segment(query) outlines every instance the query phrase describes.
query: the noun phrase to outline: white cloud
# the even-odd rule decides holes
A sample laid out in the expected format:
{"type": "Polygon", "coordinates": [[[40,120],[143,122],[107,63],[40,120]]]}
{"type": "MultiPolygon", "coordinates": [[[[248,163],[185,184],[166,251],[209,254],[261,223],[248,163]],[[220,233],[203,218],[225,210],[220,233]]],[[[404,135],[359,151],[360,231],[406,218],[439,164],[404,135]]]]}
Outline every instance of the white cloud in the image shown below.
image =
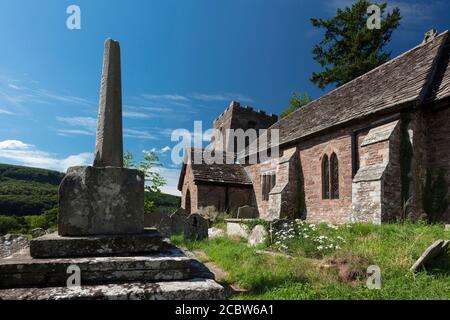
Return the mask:
{"type": "Polygon", "coordinates": [[[179,101],[177,102],[184,101],[186,102],[190,100],[185,96],[178,94],[142,94],[141,97],[147,100],[166,101],[179,101]]]}
{"type": "Polygon", "coordinates": [[[168,146],[165,146],[165,147],[161,149],[161,153],[165,153],[170,151],[172,149],[168,146]]]}
{"type": "Polygon", "coordinates": [[[89,100],[69,93],[54,92],[41,87],[38,81],[30,80],[27,75],[24,75],[21,80],[14,79],[10,77],[0,75],[0,103],[4,105],[8,109],[15,113],[28,114],[30,110],[29,107],[34,107],[37,105],[44,105],[61,106],[61,104],[65,105],[89,107],[96,104],[89,100]]]}
{"type": "Polygon", "coordinates": [[[65,128],[61,129],[57,129],[58,135],[94,135],[96,131],[97,121],[95,118],[89,117],[59,117],[59,116],[55,118],[61,123],[67,126],[74,128],[75,129],[69,129],[65,128]]]}
{"type": "Polygon", "coordinates": [[[58,129],[57,131],[58,135],[62,136],[77,135],[81,135],[92,136],[93,134],[93,132],[85,130],[77,129],[58,129]]]}
{"type": "Polygon", "coordinates": [[[123,135],[124,137],[142,139],[147,140],[151,140],[159,138],[158,137],[152,134],[147,131],[143,130],[128,129],[124,129],[123,131],[123,135]]]}
{"type": "Polygon", "coordinates": [[[22,141],[16,140],[3,140],[5,141],[0,141],[0,150],[23,150],[27,149],[31,147],[31,145],[23,143],[22,141]]]}
{"type": "Polygon", "coordinates": [[[231,101],[233,100],[247,102],[253,102],[255,101],[251,98],[245,95],[237,93],[238,94],[208,94],[207,94],[196,93],[191,95],[194,99],[206,102],[221,101],[231,101]]]}
{"type": "Polygon", "coordinates": [[[33,145],[25,143],[19,140],[5,140],[0,142],[0,159],[2,159],[24,165],[61,171],[66,171],[68,167],[79,165],[86,165],[92,163],[93,157],[93,153],[82,153],[75,155],[71,155],[65,158],[60,159],[49,153],[38,149],[33,145]]]}
{"type": "Polygon", "coordinates": [[[145,113],[133,111],[123,111],[123,117],[133,119],[144,119],[151,118],[151,115],[145,113]]]}
{"type": "Polygon", "coordinates": [[[156,169],[155,167],[155,172],[159,172],[166,180],[167,184],[161,188],[162,192],[174,195],[180,196],[181,194],[177,187],[178,187],[178,182],[180,173],[180,169],[178,168],[173,168],[157,167],[156,169]]]}
{"type": "Polygon", "coordinates": [[[13,115],[13,113],[7,110],[1,109],[0,110],[0,114],[13,115]]]}

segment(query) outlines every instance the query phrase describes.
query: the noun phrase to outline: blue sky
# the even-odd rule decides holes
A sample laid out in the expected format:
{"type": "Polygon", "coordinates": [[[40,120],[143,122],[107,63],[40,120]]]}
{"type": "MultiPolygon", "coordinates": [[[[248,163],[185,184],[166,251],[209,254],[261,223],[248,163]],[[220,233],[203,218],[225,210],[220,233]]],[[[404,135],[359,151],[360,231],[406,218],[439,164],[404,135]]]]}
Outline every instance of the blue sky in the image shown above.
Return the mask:
{"type": "MultiPolygon", "coordinates": [[[[170,162],[170,150],[177,143],[169,140],[172,129],[183,128],[193,131],[194,120],[203,121],[204,131],[232,100],[277,114],[287,106],[291,93],[295,91],[306,92],[315,98],[325,94],[308,81],[312,71],[319,71],[319,65],[312,59],[311,48],[321,39],[321,32],[313,29],[308,21],[312,17],[330,17],[337,8],[350,4],[349,0],[313,1],[275,0],[143,0],[123,1],[101,0],[41,0],[0,0],[0,37],[2,44],[0,52],[0,162],[36,166],[64,171],[68,166],[91,163],[95,142],[95,132],[104,39],[110,37],[120,41],[122,52],[122,73],[124,124],[124,148],[134,153],[139,159],[143,150],[157,149],[164,167],[160,172],[169,180],[164,192],[176,193],[179,167],[170,162]],[[81,9],[81,30],[67,30],[66,25],[66,7],[76,3],[81,9]]],[[[389,3],[400,8],[404,18],[389,47],[393,57],[420,43],[424,32],[432,28],[442,31],[449,28],[450,8],[448,1],[418,1],[396,0],[389,3]]]]}

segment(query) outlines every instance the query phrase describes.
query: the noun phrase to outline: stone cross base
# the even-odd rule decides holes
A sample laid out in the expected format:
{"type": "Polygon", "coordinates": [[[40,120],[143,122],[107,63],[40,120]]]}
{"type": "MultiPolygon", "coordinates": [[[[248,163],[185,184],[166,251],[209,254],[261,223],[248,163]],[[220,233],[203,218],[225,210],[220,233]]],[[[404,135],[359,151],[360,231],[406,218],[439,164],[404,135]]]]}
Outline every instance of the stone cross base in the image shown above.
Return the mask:
{"type": "Polygon", "coordinates": [[[66,237],[57,235],[56,233],[47,235],[31,240],[30,245],[30,255],[34,258],[56,258],[79,257],[124,256],[136,255],[144,253],[152,253],[160,251],[164,246],[163,240],[159,232],[153,229],[145,229],[144,232],[138,234],[116,235],[106,235],[78,237],[66,237]]]}
{"type": "Polygon", "coordinates": [[[118,167],[106,167],[78,166],[69,168],[59,187],[59,202],[58,233],[62,236],[81,236],[123,234],[135,234],[142,233],[144,229],[144,178],[143,173],[137,170],[118,167]]]}

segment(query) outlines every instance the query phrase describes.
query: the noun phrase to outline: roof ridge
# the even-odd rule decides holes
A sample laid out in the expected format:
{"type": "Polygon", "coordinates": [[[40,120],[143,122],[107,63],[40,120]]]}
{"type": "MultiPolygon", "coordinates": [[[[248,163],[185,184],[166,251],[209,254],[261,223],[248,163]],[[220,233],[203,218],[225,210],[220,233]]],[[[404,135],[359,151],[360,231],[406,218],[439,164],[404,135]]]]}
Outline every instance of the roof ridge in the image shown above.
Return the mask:
{"type": "Polygon", "coordinates": [[[295,110],[289,114],[285,117],[280,119],[267,129],[272,129],[272,127],[281,122],[285,119],[293,115],[299,111],[303,109],[308,107],[320,99],[329,95],[338,90],[343,88],[365,76],[374,72],[383,67],[392,63],[398,59],[424,46],[432,43],[439,38],[449,34],[449,30],[447,29],[439,34],[432,40],[428,42],[423,42],[410,49],[391,59],[369,71],[334,89],[319,97],[311,101],[307,104],[302,107],[295,110]]]}

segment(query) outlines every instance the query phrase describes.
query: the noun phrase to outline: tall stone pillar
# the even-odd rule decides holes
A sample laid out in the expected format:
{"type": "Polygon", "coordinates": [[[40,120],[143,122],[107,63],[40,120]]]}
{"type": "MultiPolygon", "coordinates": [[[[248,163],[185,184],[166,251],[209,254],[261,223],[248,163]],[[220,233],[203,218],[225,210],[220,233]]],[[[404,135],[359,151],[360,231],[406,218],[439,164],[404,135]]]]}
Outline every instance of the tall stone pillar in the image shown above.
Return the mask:
{"type": "Polygon", "coordinates": [[[122,111],[120,49],[119,43],[111,39],[107,39],[104,45],[104,55],[99,106],[94,166],[81,166],[69,168],[59,188],[59,204],[58,231],[61,236],[77,236],[135,234],[143,232],[144,226],[144,176],[142,172],[133,169],[123,168],[122,111]]]}
{"type": "Polygon", "coordinates": [[[109,38],[105,41],[104,48],[104,54],[100,94],[97,131],[96,138],[96,145],[94,167],[104,167],[108,166],[115,167],[123,167],[123,151],[122,128],[122,98],[121,75],[120,50],[119,42],[109,38]]]}

